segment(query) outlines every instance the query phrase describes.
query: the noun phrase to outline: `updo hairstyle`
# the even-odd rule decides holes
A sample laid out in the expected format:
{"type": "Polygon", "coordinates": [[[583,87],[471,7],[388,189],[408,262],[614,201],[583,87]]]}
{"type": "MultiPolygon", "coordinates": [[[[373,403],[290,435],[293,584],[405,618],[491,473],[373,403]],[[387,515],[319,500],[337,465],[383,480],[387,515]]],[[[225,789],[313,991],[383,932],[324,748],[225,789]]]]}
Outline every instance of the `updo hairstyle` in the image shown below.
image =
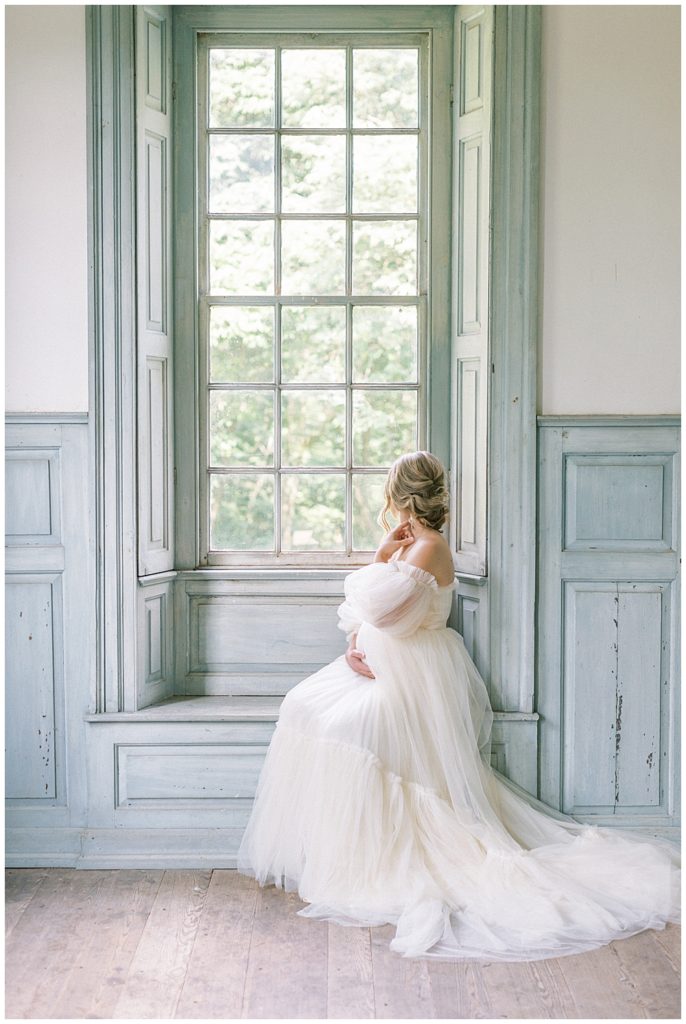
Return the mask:
{"type": "Polygon", "coordinates": [[[387,532],[392,528],[386,516],[393,505],[398,511],[407,509],[412,517],[428,528],[440,530],[449,515],[449,494],[446,484],[446,476],[444,468],[439,460],[427,450],[402,455],[396,459],[389,470],[384,486],[385,504],[378,520],[387,532]]]}

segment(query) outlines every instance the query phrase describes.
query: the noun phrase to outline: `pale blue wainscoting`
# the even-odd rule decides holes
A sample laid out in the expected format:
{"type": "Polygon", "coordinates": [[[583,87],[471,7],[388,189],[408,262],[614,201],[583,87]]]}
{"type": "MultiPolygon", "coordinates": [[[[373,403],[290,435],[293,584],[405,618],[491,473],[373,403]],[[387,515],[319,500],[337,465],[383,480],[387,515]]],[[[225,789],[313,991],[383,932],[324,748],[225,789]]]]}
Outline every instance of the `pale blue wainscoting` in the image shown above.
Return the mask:
{"type": "Polygon", "coordinates": [[[81,832],[87,821],[87,795],[83,714],[87,713],[94,652],[93,559],[89,542],[87,418],[85,414],[8,414],[6,421],[6,617],[5,712],[7,864],[35,865],[70,864],[79,853],[81,832]]]}
{"type": "MultiPolygon", "coordinates": [[[[87,424],[84,417],[7,416],[7,864],[12,865],[73,865],[77,867],[232,867],[284,692],[343,651],[346,640],[336,626],[336,608],[343,595],[343,571],[174,570],[137,579],[131,599],[138,611],[131,691],[116,679],[110,661],[122,620],[108,624],[102,669],[109,698],[98,705],[96,612],[99,588],[93,544],[95,512],[89,500],[87,424]]],[[[539,418],[536,687],[533,702],[506,700],[501,679],[489,671],[489,579],[461,577],[451,618],[486,680],[495,710],[492,762],[499,770],[552,805],[587,820],[625,825],[676,836],[678,819],[678,419],[539,418]]]]}
{"type": "Polygon", "coordinates": [[[679,786],[679,420],[677,416],[636,417],[565,417],[539,416],[537,643],[537,708],[539,712],[539,785],[541,798],[567,812],[601,824],[630,825],[673,834],[680,821],[679,786]]]}

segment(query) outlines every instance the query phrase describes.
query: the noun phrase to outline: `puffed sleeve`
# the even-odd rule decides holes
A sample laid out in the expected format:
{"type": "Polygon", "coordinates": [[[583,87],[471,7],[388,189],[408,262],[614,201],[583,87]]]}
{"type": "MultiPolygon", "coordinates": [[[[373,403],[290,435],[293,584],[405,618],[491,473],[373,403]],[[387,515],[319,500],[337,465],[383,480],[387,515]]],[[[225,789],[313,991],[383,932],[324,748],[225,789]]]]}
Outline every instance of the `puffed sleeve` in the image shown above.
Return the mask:
{"type": "Polygon", "coordinates": [[[346,598],[338,610],[339,618],[339,627],[349,633],[356,632],[364,621],[392,635],[402,637],[411,635],[422,623],[429,609],[434,594],[438,586],[436,579],[430,573],[406,562],[393,561],[373,563],[349,574],[346,578],[344,587],[346,598]]]}

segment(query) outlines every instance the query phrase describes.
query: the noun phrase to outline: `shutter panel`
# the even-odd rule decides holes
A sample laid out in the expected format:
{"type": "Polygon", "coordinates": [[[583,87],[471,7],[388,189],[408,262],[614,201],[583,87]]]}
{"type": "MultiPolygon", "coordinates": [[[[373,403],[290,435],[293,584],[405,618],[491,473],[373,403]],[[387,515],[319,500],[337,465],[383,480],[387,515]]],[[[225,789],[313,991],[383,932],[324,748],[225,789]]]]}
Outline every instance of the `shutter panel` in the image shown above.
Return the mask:
{"type": "Polygon", "coordinates": [[[171,6],[137,6],[136,10],[136,104],[137,280],[138,470],[138,570],[141,576],[172,569],[174,565],[173,413],[171,212],[172,36],[171,6]]]}
{"type": "Polygon", "coordinates": [[[456,6],[454,18],[453,177],[453,357],[453,400],[455,412],[455,431],[451,472],[453,487],[453,538],[456,570],[485,577],[487,573],[487,516],[489,372],[489,352],[490,160],[492,112],[492,59],[494,15],[493,6],[456,6]]]}

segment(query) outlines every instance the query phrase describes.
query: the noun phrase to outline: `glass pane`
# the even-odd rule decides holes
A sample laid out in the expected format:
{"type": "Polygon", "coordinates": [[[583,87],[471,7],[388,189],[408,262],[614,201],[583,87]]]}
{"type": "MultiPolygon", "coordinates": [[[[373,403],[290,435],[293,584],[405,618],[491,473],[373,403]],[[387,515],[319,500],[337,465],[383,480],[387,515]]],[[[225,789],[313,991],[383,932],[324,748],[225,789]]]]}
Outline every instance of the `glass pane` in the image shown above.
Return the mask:
{"type": "Polygon", "coordinates": [[[418,127],[418,50],[411,48],[360,49],[355,48],[353,52],[353,127],[410,128],[418,127]]]}
{"type": "Polygon", "coordinates": [[[346,193],[346,147],[345,136],[284,136],[282,138],[282,210],[287,213],[345,213],[346,193]]]}
{"type": "Polygon", "coordinates": [[[270,382],[274,380],[273,359],[273,308],[260,306],[244,307],[211,306],[209,330],[210,342],[210,381],[215,382],[270,382]]]}
{"type": "Polygon", "coordinates": [[[281,488],[281,499],[282,548],[287,551],[310,550],[340,550],[344,548],[345,500],[345,479],[343,475],[299,475],[282,475],[281,488]]]}
{"type": "Polygon", "coordinates": [[[273,391],[210,391],[210,464],[214,466],[273,466],[274,404],[273,391]]]}
{"type": "MultiPolygon", "coordinates": [[[[353,549],[358,550],[376,550],[385,532],[383,527],[376,521],[384,505],[383,487],[386,475],[373,475],[354,475],[352,484],[353,506],[353,549]]],[[[389,522],[393,523],[393,518],[388,513],[389,522]]]]}
{"type": "Polygon", "coordinates": [[[402,135],[365,136],[361,135],[353,138],[353,211],[363,213],[388,212],[417,213],[417,137],[402,135]]]}
{"type": "Polygon", "coordinates": [[[355,391],[353,397],[353,464],[360,466],[388,466],[401,454],[417,450],[417,397],[415,391],[355,391]]]}
{"type": "Polygon", "coordinates": [[[210,294],[259,294],[273,291],[274,283],[273,221],[242,221],[210,220],[210,294]]]}
{"type": "Polygon", "coordinates": [[[373,222],[358,222],[353,224],[353,293],[362,295],[389,294],[417,295],[416,221],[378,221],[373,222]]]}
{"type": "Polygon", "coordinates": [[[228,213],[237,212],[244,213],[267,212],[274,210],[274,135],[209,135],[209,208],[211,212],[228,213]]]}
{"type": "Polygon", "coordinates": [[[274,481],[271,475],[210,474],[210,548],[216,550],[274,550],[274,481]]]}
{"type": "Polygon", "coordinates": [[[282,221],[282,293],[288,295],[343,294],[345,289],[345,223],[337,221],[282,221]]]}
{"type": "Polygon", "coordinates": [[[284,307],[282,309],[282,341],[281,358],[282,380],[287,383],[303,382],[320,383],[345,383],[346,312],[344,307],[284,307]]]}
{"type": "Polygon", "coordinates": [[[353,306],[353,381],[358,382],[384,383],[389,382],[415,382],[417,378],[417,306],[353,306]]]}
{"type": "Polygon", "coordinates": [[[345,49],[308,49],[284,49],[281,56],[282,78],[282,126],[287,127],[314,128],[342,128],[346,127],[345,104],[345,85],[346,81],[345,49]]]}
{"type": "Polygon", "coordinates": [[[274,49],[234,48],[222,49],[213,47],[209,52],[209,127],[268,127],[274,124],[274,49]]]}
{"type": "Polygon", "coordinates": [[[295,467],[302,466],[343,466],[345,462],[345,393],[341,391],[309,390],[282,391],[282,465],[295,467]]]}

